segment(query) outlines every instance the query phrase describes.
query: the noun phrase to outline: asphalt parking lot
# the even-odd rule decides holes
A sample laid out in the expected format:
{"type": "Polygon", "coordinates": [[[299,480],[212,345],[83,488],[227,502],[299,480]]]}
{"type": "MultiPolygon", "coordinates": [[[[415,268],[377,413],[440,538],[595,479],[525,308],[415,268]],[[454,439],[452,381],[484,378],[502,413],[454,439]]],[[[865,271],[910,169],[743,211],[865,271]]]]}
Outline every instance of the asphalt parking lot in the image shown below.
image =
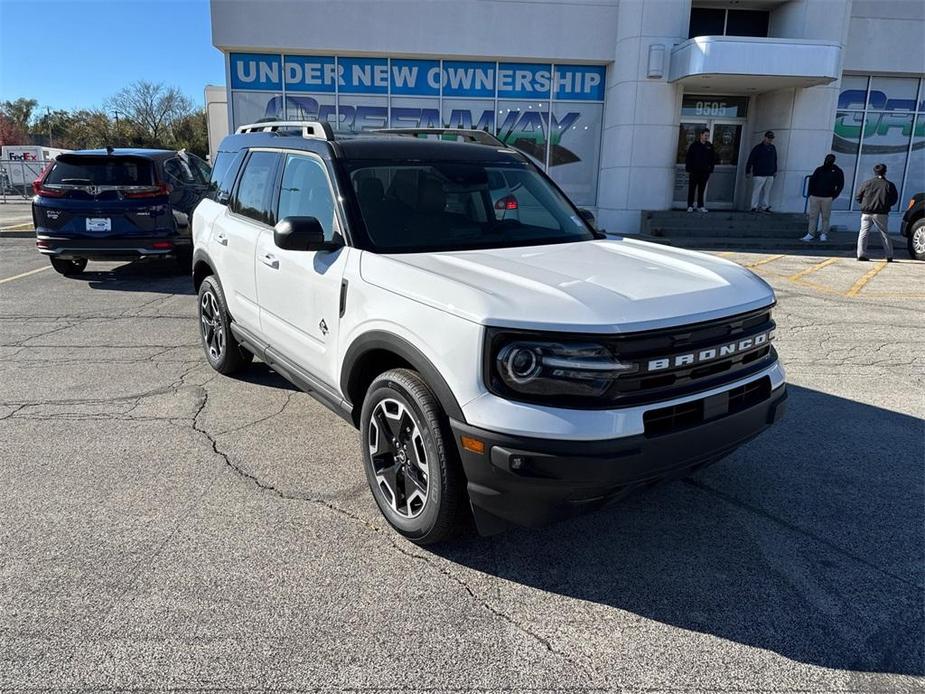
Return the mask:
{"type": "Polygon", "coordinates": [[[91,263],[81,278],[59,277],[25,238],[0,238],[0,686],[1,690],[365,691],[922,692],[925,688],[925,471],[924,264],[903,259],[891,265],[799,255],[723,254],[764,276],[778,290],[778,345],[792,386],[785,421],[724,461],[690,478],[649,490],[600,512],[543,530],[516,530],[490,538],[469,537],[428,552],[393,535],[373,505],[361,467],[356,431],[258,362],[243,379],[217,376],[200,355],[191,282],[159,263],[91,263]]]}

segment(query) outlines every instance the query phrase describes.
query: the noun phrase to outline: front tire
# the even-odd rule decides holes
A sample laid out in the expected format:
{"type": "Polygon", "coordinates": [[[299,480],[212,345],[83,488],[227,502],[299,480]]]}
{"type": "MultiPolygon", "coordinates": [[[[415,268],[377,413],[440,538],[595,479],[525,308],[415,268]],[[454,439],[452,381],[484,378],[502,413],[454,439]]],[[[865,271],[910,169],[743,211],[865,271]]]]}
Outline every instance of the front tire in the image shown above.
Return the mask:
{"type": "Polygon", "coordinates": [[[201,342],[207,359],[212,368],[221,373],[227,375],[243,370],[252,362],[253,354],[241,347],[230,330],[230,320],[224,295],[220,284],[213,274],[203,280],[198,292],[198,313],[201,342]]]}
{"type": "Polygon", "coordinates": [[[366,475],[373,496],[382,514],[395,530],[418,545],[429,545],[443,541],[454,535],[462,525],[465,511],[465,480],[455,453],[445,414],[433,393],[418,373],[407,369],[392,369],[378,376],[369,387],[361,412],[361,442],[366,475]]]}
{"type": "Polygon", "coordinates": [[[925,217],[915,222],[911,227],[908,239],[908,250],[911,257],[918,260],[925,260],[925,217]]]}
{"type": "Polygon", "coordinates": [[[86,258],[65,259],[64,258],[50,257],[50,261],[53,268],[59,273],[65,276],[74,276],[80,274],[86,267],[88,262],[86,258]]]}

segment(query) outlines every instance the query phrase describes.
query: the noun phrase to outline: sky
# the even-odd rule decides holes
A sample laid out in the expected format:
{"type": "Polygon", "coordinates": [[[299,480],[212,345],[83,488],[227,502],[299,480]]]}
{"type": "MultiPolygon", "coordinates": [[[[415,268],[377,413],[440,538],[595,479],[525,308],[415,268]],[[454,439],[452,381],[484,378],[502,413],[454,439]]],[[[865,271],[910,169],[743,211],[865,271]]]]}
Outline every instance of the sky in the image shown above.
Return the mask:
{"type": "Polygon", "coordinates": [[[204,104],[203,90],[206,84],[225,84],[223,56],[211,43],[209,0],[0,0],[0,101],[24,97],[38,99],[40,108],[65,109],[100,107],[104,100],[132,82],[141,79],[177,87],[197,104],[204,104]]]}

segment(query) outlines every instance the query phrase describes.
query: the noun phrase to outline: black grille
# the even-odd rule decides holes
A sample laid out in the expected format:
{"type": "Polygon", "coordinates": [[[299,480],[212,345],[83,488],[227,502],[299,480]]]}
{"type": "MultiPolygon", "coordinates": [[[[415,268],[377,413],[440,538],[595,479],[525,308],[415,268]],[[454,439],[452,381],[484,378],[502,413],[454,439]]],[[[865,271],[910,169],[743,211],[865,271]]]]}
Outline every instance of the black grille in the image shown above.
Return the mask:
{"type": "Polygon", "coordinates": [[[716,395],[689,402],[648,411],[644,415],[644,432],[647,437],[654,437],[693,427],[699,424],[743,411],[768,399],[771,393],[770,378],[765,377],[716,395]]]}
{"type": "Polygon", "coordinates": [[[649,361],[690,352],[695,353],[751,337],[765,335],[775,327],[771,314],[771,306],[758,310],[712,321],[666,329],[620,335],[581,334],[557,335],[508,331],[492,332],[487,373],[493,391],[509,399],[541,402],[546,405],[587,409],[604,409],[657,402],[715,388],[758,372],[772,364],[778,356],[769,341],[724,357],[653,372],[645,370],[649,361]],[[499,346],[513,339],[550,340],[550,336],[566,341],[585,341],[605,344],[624,363],[633,362],[641,367],[637,373],[620,376],[600,398],[553,397],[535,398],[507,391],[497,378],[492,378],[490,364],[498,353],[499,346]]]}

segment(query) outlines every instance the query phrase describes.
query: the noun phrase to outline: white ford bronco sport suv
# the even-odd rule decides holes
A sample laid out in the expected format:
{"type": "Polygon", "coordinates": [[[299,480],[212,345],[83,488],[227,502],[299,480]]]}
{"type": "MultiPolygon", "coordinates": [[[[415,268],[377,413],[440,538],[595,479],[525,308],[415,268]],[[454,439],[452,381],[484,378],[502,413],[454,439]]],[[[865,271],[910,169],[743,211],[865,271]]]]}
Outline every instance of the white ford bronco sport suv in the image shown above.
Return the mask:
{"type": "Polygon", "coordinates": [[[716,461],[764,430],[782,415],[785,396],[784,373],[772,344],[774,294],[768,285],[746,269],[717,257],[622,238],[606,239],[544,173],[519,152],[500,145],[442,141],[389,134],[335,138],[327,123],[277,122],[245,126],[223,140],[214,165],[212,192],[195,210],[193,276],[198,298],[200,335],[209,364],[224,375],[245,368],[255,355],[359,429],[362,458],[372,495],[390,525],[420,545],[443,540],[471,513],[481,534],[496,532],[512,524],[536,526],[594,508],[640,487],[683,475],[716,461]],[[503,214],[520,206],[531,211],[525,216],[503,214]]]}

